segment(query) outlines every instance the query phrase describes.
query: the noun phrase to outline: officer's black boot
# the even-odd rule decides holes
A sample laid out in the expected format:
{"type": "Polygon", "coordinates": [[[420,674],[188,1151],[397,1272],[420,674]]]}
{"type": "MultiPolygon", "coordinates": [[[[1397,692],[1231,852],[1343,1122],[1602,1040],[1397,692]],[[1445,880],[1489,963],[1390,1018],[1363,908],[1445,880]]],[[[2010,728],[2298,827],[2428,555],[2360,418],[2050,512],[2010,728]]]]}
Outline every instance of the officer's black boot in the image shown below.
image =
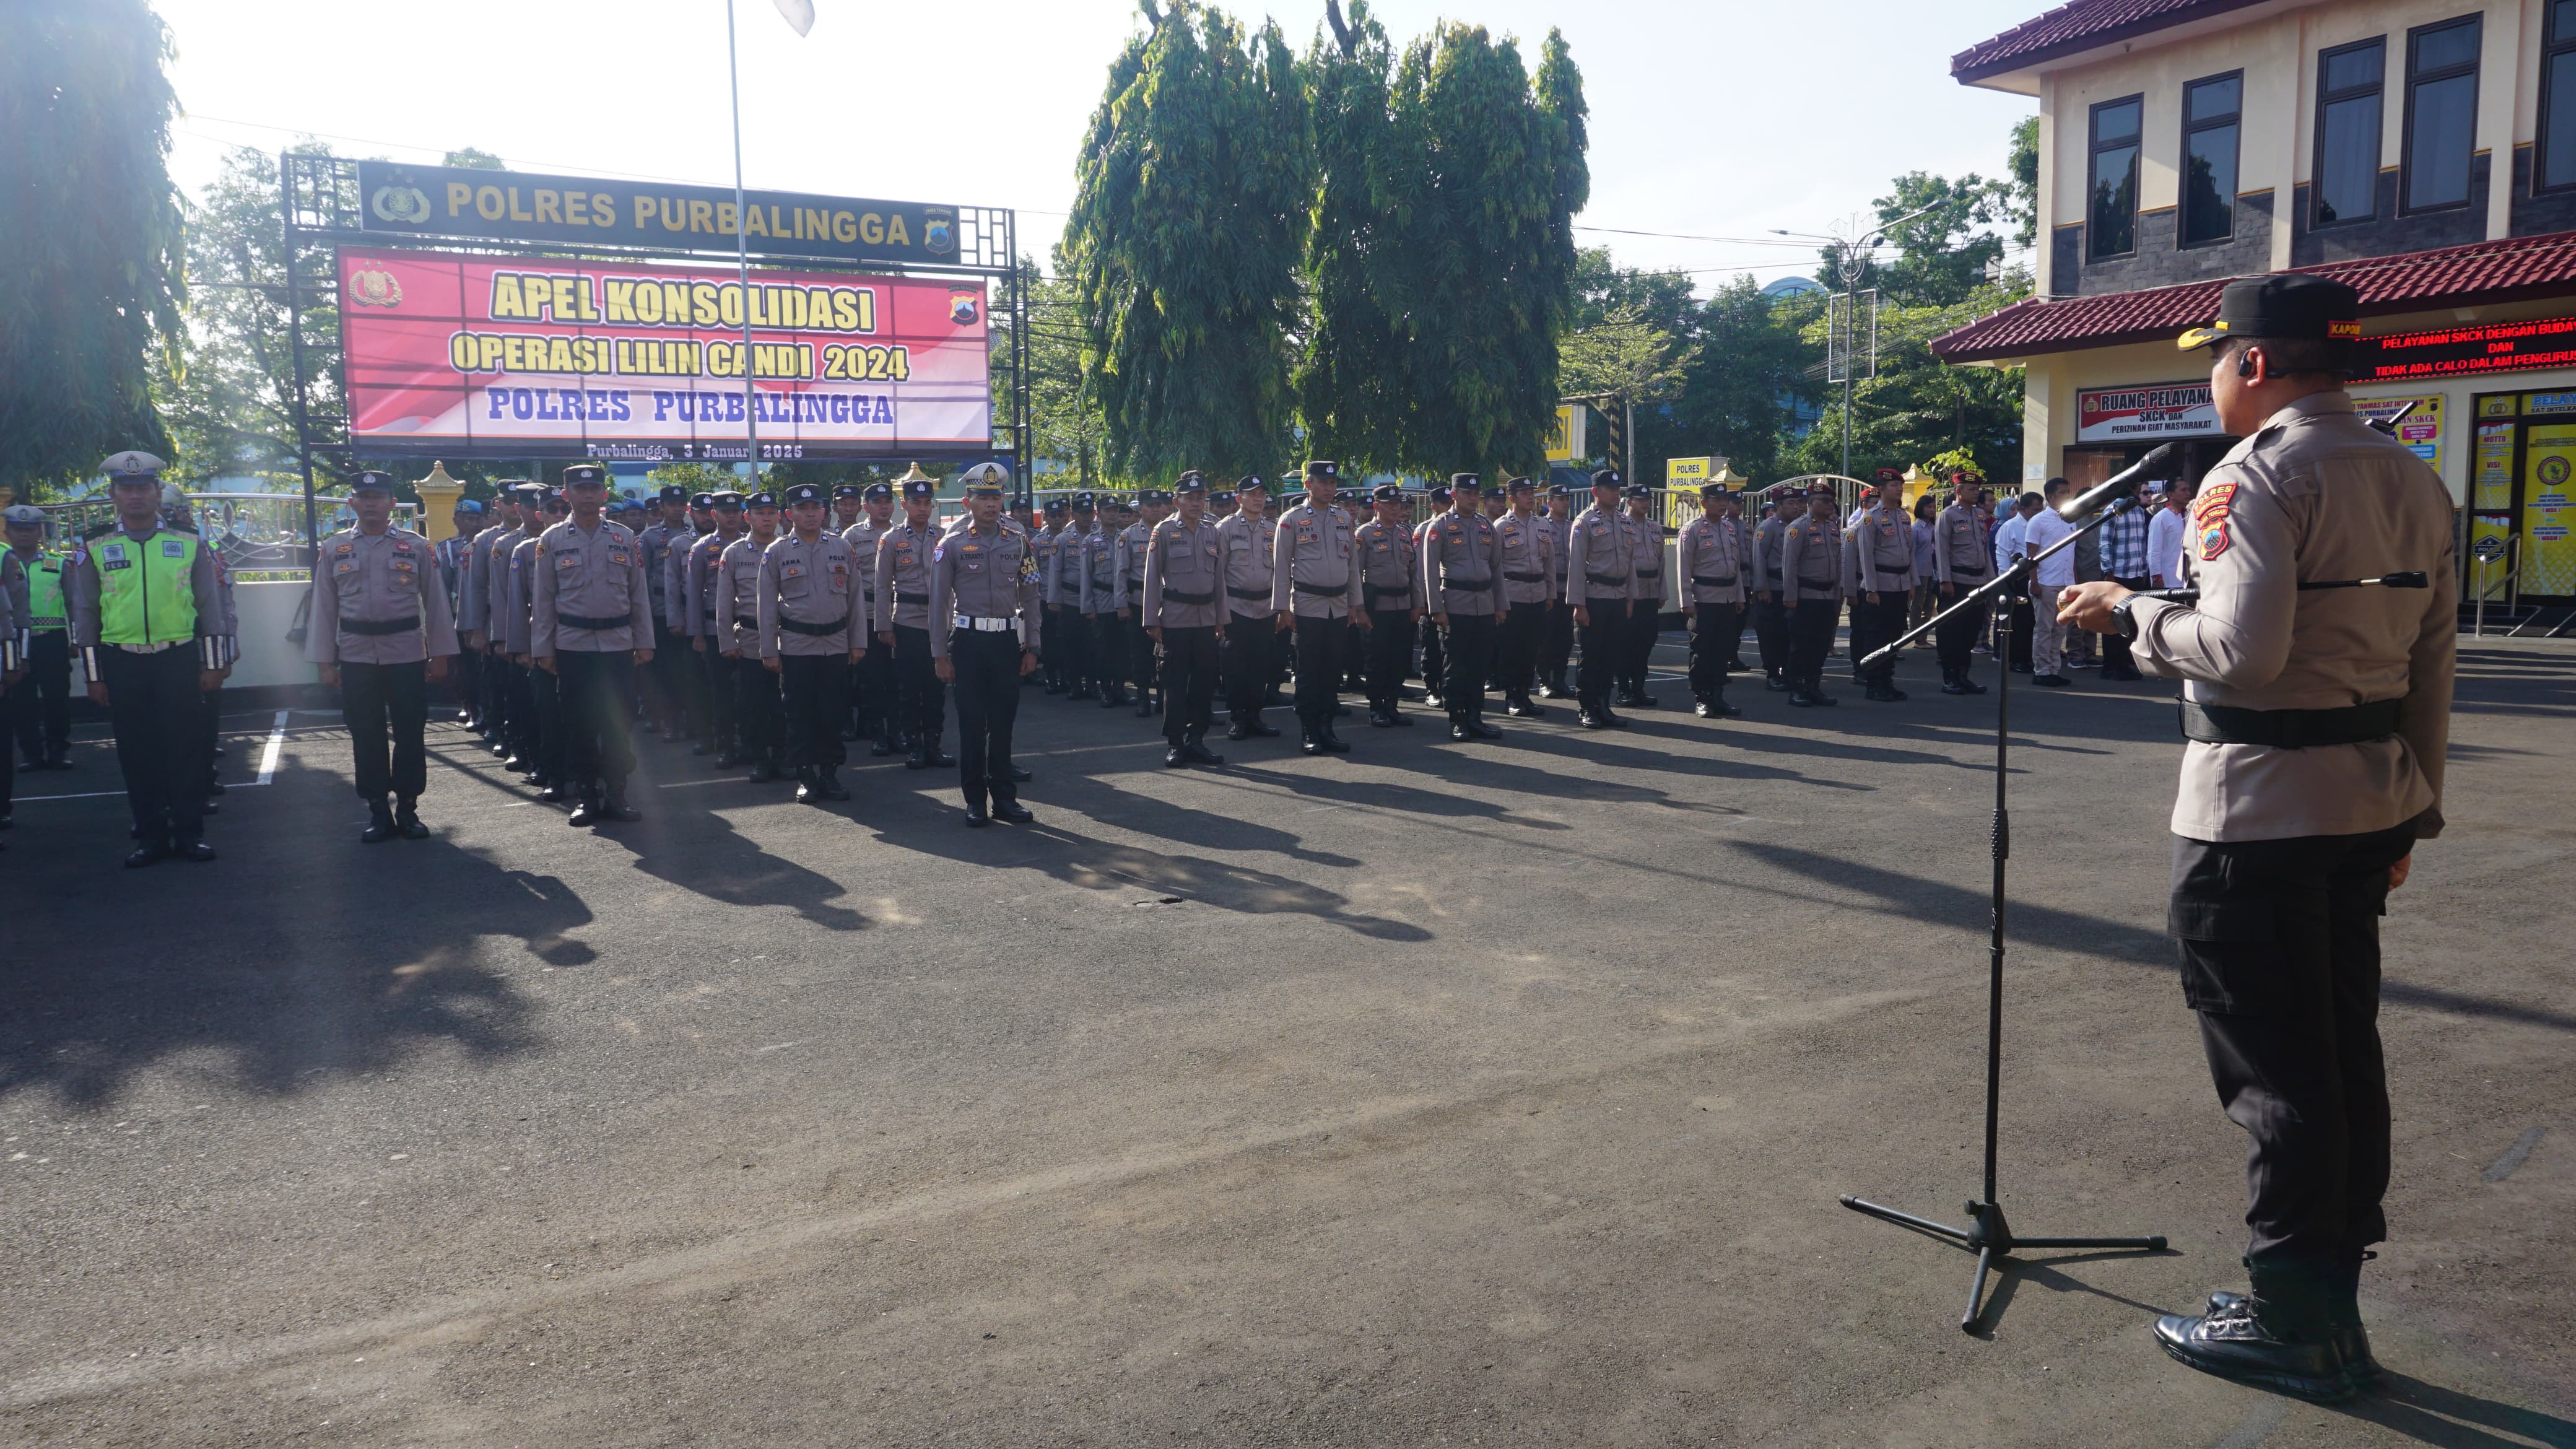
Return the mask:
{"type": "Polygon", "coordinates": [[[1301,730],[1301,752],[1310,756],[1321,756],[1330,753],[1319,732],[1310,726],[1301,730]]]}
{"type": "Polygon", "coordinates": [[[1485,721],[1482,710],[1478,708],[1469,716],[1468,724],[1471,735],[1479,740],[1495,740],[1503,737],[1503,732],[1485,721]]]}
{"type": "Polygon", "coordinates": [[[574,828],[587,828],[601,823],[604,813],[601,804],[592,789],[586,787],[567,819],[568,825],[574,828]]]}
{"type": "Polygon", "coordinates": [[[1183,749],[1187,759],[1202,765],[1217,766],[1225,763],[1223,756],[1207,748],[1204,742],[1204,731],[1192,730],[1185,735],[1183,749]]]}
{"type": "Polygon", "coordinates": [[[850,793],[837,779],[837,766],[824,766],[819,769],[818,788],[822,798],[827,801],[845,801],[851,798],[850,793]]]}
{"type": "Polygon", "coordinates": [[[631,822],[640,820],[641,812],[631,807],[627,799],[626,784],[624,778],[612,778],[605,783],[605,802],[601,811],[606,821],[631,822]]]}
{"type": "MultiPolygon", "coordinates": [[[[766,783],[778,779],[781,773],[774,759],[764,754],[755,764],[748,777],[749,783],[766,783]]],[[[804,772],[799,770],[799,780],[803,780],[804,772]]]]}
{"type": "Polygon", "coordinates": [[[2315,1402],[2334,1402],[2355,1392],[2329,1310],[2330,1290],[2321,1274],[2280,1267],[2251,1266],[2252,1292],[2245,1297],[2213,1295],[2214,1311],[2199,1316],[2165,1315],[2153,1326],[2157,1343],[2168,1355],[2189,1366],[2220,1377],[2267,1387],[2315,1402]]]}
{"type": "Polygon", "coordinates": [[[1397,727],[1398,722],[1393,710],[1382,705],[1372,705],[1369,716],[1372,727],[1385,728],[1397,727]]]}
{"type": "Polygon", "coordinates": [[[1942,674],[1941,692],[1946,695],[1958,696],[1968,694],[1967,689],[1962,685],[1960,672],[1955,669],[1943,668],[1942,674]]]}
{"type": "Polygon", "coordinates": [[[818,803],[821,798],[818,785],[811,769],[799,766],[795,772],[796,786],[794,797],[796,802],[805,804],[818,803]]]}
{"type": "Polygon", "coordinates": [[[397,831],[405,839],[425,839],[430,837],[432,832],[419,818],[416,797],[398,797],[394,820],[397,831]]]}
{"type": "Polygon", "coordinates": [[[870,749],[870,756],[877,758],[887,758],[896,752],[896,743],[891,729],[881,728],[875,736],[870,749]]]}
{"type": "Polygon", "coordinates": [[[1156,711],[1151,691],[1139,695],[1136,705],[1135,713],[1137,718],[1152,718],[1156,711]]]}
{"type": "Polygon", "coordinates": [[[1987,687],[1975,682],[1966,667],[1962,667],[1956,672],[1957,681],[1962,687],[1962,692],[1971,695],[1981,695],[1987,692],[1987,687]]]}
{"type": "Polygon", "coordinates": [[[360,840],[366,844],[376,844],[392,839],[397,832],[389,804],[382,796],[369,801],[370,823],[361,833],[360,840]]]}

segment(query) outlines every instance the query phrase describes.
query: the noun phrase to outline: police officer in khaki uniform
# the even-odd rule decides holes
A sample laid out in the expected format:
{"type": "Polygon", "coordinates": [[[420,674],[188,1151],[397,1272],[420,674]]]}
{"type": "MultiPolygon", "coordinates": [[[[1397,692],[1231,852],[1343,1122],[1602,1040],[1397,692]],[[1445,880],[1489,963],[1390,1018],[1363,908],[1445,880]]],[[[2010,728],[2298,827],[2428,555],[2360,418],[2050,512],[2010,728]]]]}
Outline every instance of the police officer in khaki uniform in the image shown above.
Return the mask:
{"type": "Polygon", "coordinates": [[[1172,496],[1161,489],[1139,489],[1135,519],[1121,527],[1116,536],[1116,604],[1125,642],[1125,678],[1136,694],[1136,717],[1149,719],[1163,708],[1156,664],[1157,644],[1145,631],[1142,621],[1144,565],[1153,530],[1171,514],[1172,496]]]}
{"type": "Polygon", "coordinates": [[[1500,557],[1503,614],[1499,628],[1499,677],[1508,716],[1526,718],[1544,717],[1546,711],[1530,697],[1537,678],[1540,647],[1560,592],[1556,530],[1535,512],[1536,484],[1529,477],[1512,477],[1503,486],[1508,510],[1494,520],[1500,557]]]}
{"type": "Polygon", "coordinates": [[[1606,468],[1593,474],[1593,503],[1572,521],[1565,574],[1566,600],[1574,612],[1581,653],[1577,669],[1578,720],[1586,729],[1625,728],[1628,722],[1610,709],[1623,643],[1628,636],[1634,556],[1627,527],[1620,513],[1621,474],[1606,468]]]}
{"type": "Polygon", "coordinates": [[[1296,660],[1295,705],[1302,728],[1302,749],[1308,755],[1348,753],[1350,747],[1334,729],[1344,668],[1340,656],[1353,617],[1364,621],[1353,525],[1336,504],[1339,476],[1336,461],[1312,460],[1303,468],[1309,496],[1282,514],[1274,538],[1272,603],[1280,631],[1293,633],[1296,660]]]}
{"type": "Polygon", "coordinates": [[[467,609],[466,626],[485,655],[490,708],[485,717],[492,753],[503,758],[506,769],[525,772],[536,769],[536,743],[533,727],[534,704],[527,673],[508,644],[512,554],[518,544],[540,530],[534,528],[536,499],[543,487],[527,480],[499,480],[495,503],[498,523],[478,538],[479,560],[476,571],[476,595],[467,609]]]}
{"type": "Polygon", "coordinates": [[[684,670],[689,667],[689,653],[671,623],[672,608],[668,590],[674,572],[669,565],[673,554],[684,551],[695,536],[688,522],[688,491],[676,484],[660,488],[653,518],[637,531],[651,593],[654,622],[654,663],[645,670],[643,681],[648,718],[666,743],[677,743],[686,725],[684,670]]]}
{"type": "Polygon", "coordinates": [[[735,489],[706,494],[708,526],[696,533],[685,554],[676,555],[678,606],[687,623],[678,631],[686,637],[694,662],[691,672],[696,739],[691,748],[692,755],[714,754],[716,768],[731,768],[741,762],[731,662],[724,653],[728,636],[717,627],[718,581],[724,551],[742,536],[745,526],[742,495],[735,489]]]}
{"type": "Polygon", "coordinates": [[[566,737],[565,769],[581,800],[568,821],[577,828],[641,819],[627,800],[627,779],[636,764],[626,727],[632,714],[634,668],[652,660],[652,609],[641,553],[633,532],[601,516],[606,496],[606,471],[596,464],[574,464],[563,471],[563,492],[572,517],[549,528],[540,539],[534,566],[531,655],[537,667],[556,676],[566,737]]]}
{"type": "Polygon", "coordinates": [[[751,762],[748,782],[758,784],[780,779],[787,746],[781,695],[781,671],[767,668],[761,642],[759,591],[762,558],[779,537],[782,514],[777,496],[762,490],[745,499],[746,533],[726,545],[716,562],[713,584],[716,607],[715,632],[725,673],[724,685],[732,697],[736,747],[734,763],[751,762]]]}
{"type": "Polygon", "coordinates": [[[1452,741],[1497,740],[1503,732],[1483,722],[1486,682],[1493,662],[1502,569],[1499,540],[1494,522],[1482,512],[1482,479],[1475,473],[1458,473],[1451,476],[1451,511],[1433,516],[1423,531],[1419,567],[1432,622],[1442,637],[1444,659],[1441,697],[1449,717],[1452,741]]]}
{"type": "Polygon", "coordinates": [[[1538,698],[1565,699],[1573,694],[1567,677],[1576,638],[1572,607],[1565,602],[1565,590],[1575,508],[1572,489],[1564,483],[1552,483],[1547,490],[1547,511],[1543,519],[1550,542],[1552,592],[1537,658],[1538,698]]]}
{"type": "Polygon", "coordinates": [[[1780,568],[1784,595],[1790,599],[1788,676],[1791,682],[1790,704],[1800,707],[1833,706],[1839,700],[1824,693],[1820,681],[1842,610],[1842,569],[1840,528],[1836,515],[1836,500],[1831,484],[1817,483],[1809,490],[1807,514],[1791,521],[1782,533],[1780,568]]]}
{"type": "Polygon", "coordinates": [[[527,706],[521,724],[526,741],[522,751],[523,782],[540,786],[539,799],[550,802],[579,797],[566,775],[567,733],[563,715],[561,679],[533,665],[534,569],[543,532],[568,518],[570,511],[559,490],[533,483],[522,486],[528,500],[521,511],[528,522],[523,537],[510,550],[504,590],[504,612],[501,623],[507,650],[527,680],[527,706]]]}
{"type": "Polygon", "coordinates": [[[1118,614],[1117,537],[1111,525],[1117,500],[1101,500],[1088,491],[1075,495],[1073,507],[1079,533],[1070,543],[1060,542],[1058,562],[1061,589],[1071,616],[1081,624],[1081,682],[1083,698],[1097,698],[1104,709],[1123,707],[1129,700],[1122,683],[1127,663],[1125,631],[1118,614]]]}
{"type": "Polygon", "coordinates": [[[1006,475],[998,465],[986,463],[967,468],[964,475],[969,526],[943,538],[933,552],[931,575],[931,639],[937,676],[956,686],[961,743],[958,759],[968,827],[983,827],[992,816],[1014,824],[1029,824],[1034,814],[1019,804],[1011,755],[1021,679],[1038,669],[1039,561],[1026,533],[1001,525],[1006,475]]]}
{"type": "Polygon", "coordinates": [[[323,686],[340,690],[352,748],[356,791],[371,812],[361,842],[427,838],[431,832],[418,816],[417,803],[426,786],[425,731],[429,685],[442,681],[459,646],[432,546],[424,536],[392,525],[393,479],[382,471],[361,470],[350,479],[350,503],[357,522],[323,542],[311,572],[311,598],[306,657],[317,665],[323,686]]]}
{"type": "Polygon", "coordinates": [[[131,449],[105,460],[116,524],[79,544],[69,564],[70,645],[81,652],[91,701],[108,708],[139,847],[125,858],[129,867],[143,867],[165,858],[210,862],[216,853],[202,838],[208,771],[203,696],[220,684],[222,607],[213,552],[192,534],[173,532],[161,523],[161,459],[131,449]]]}
{"type": "Polygon", "coordinates": [[[2248,1161],[2251,1293],[2213,1295],[2207,1313],[2162,1317],[2154,1333],[2167,1353],[2192,1367],[2323,1401],[2366,1387],[2377,1373],[2356,1300],[2362,1266],[2388,1229],[2381,1202],[2390,1174],[2390,1106],[2376,1021],[2381,971],[2377,926],[2389,892],[2405,880],[2415,842],[2438,836],[2456,648],[2457,579],[2451,498],[2437,474],[2403,445],[2363,423],[2342,383],[2359,330],[2357,293],[2340,282],[2294,273],[2238,280],[2224,289],[2216,322],[2180,338],[2183,350],[2212,347],[2211,397],[2223,429],[2242,438],[2205,478],[2184,557],[2198,607],[2139,598],[2113,580],[2079,584],[2060,598],[2059,621],[2128,637],[2143,672],[2185,681],[2185,751],[2171,828],[2177,839],[2168,926],[2179,939],[2185,1000],[2197,1011],[2208,1063],[2225,1113],[2254,1138],[2248,1161]],[[2300,587],[2422,570],[2430,589],[2300,587]]]}
{"type": "Polygon", "coordinates": [[[1881,468],[1874,499],[1844,536],[1842,565],[1852,620],[1849,645],[1856,675],[1865,686],[1865,698],[1874,702],[1901,702],[1908,696],[1893,686],[1895,662],[1892,657],[1861,674],[1860,660],[1904,633],[1907,605],[1916,581],[1913,558],[1912,519],[1903,505],[1901,476],[1893,469],[1881,468]]]}
{"type": "Polygon", "coordinates": [[[1729,654],[1740,636],[1746,572],[1738,551],[1740,536],[1723,513],[1729,494],[1723,484],[1710,483],[1700,488],[1701,515],[1684,525],[1676,540],[1675,571],[1679,605],[1690,630],[1689,683],[1696,702],[1693,713],[1703,718],[1738,718],[1742,712],[1727,704],[1723,696],[1729,654]]]}
{"type": "MultiPolygon", "coordinates": [[[[891,647],[868,647],[852,678],[853,727],[844,738],[871,740],[870,755],[881,759],[895,753],[897,700],[891,647]]],[[[874,581],[878,541],[892,525],[895,508],[893,488],[880,481],[858,491],[860,518],[841,531],[858,566],[862,604],[861,633],[874,645],[875,592],[874,581]]]]}
{"type": "MultiPolygon", "coordinates": [[[[1946,608],[1992,579],[1993,565],[1980,508],[1983,498],[1983,478],[1973,471],[1963,470],[1952,473],[1953,497],[1935,519],[1933,552],[1934,574],[1937,586],[1936,610],[1946,608]]],[[[1986,630],[1991,603],[1981,603],[1942,623],[1935,631],[1936,655],[1943,677],[1942,693],[1952,695],[1982,694],[1987,690],[1970,677],[1974,645],[1986,630]]]]}
{"type": "Polygon", "coordinates": [[[761,667],[781,678],[787,764],[795,771],[799,803],[847,800],[849,795],[836,776],[845,756],[841,726],[848,717],[850,675],[865,653],[868,634],[858,563],[843,535],[825,528],[828,508],[822,487],[801,483],[784,495],[790,528],[762,551],[757,573],[757,611],[761,667]]]}
{"type": "Polygon", "coordinates": [[[1405,494],[1399,484],[1386,483],[1373,490],[1374,517],[1354,530],[1354,541],[1363,611],[1370,621],[1366,629],[1366,694],[1373,728],[1412,727],[1414,721],[1400,713],[1403,682],[1412,656],[1414,637],[1427,608],[1405,494]]]}
{"type": "Polygon", "coordinates": [[[1634,708],[1659,708],[1658,701],[1645,690],[1654,647],[1660,637],[1662,606],[1668,592],[1664,580],[1664,534],[1661,522],[1655,518],[1653,490],[1642,484],[1631,484],[1624,490],[1625,524],[1632,555],[1629,625],[1620,655],[1618,703],[1634,708]]]}
{"type": "Polygon", "coordinates": [[[1167,768],[1190,764],[1221,765],[1225,760],[1203,744],[1211,722],[1219,666],[1218,625],[1226,610],[1223,595],[1224,562],[1217,524],[1208,518],[1208,487],[1196,470],[1183,473],[1174,485],[1175,513],[1155,524],[1146,545],[1141,584],[1140,622],[1145,633],[1160,651],[1167,768]]]}
{"type": "Polygon", "coordinates": [[[1237,510],[1216,523],[1225,609],[1223,629],[1227,700],[1230,717],[1227,738],[1275,737],[1280,731],[1261,719],[1274,675],[1273,564],[1276,524],[1267,514],[1267,484],[1256,475],[1240,478],[1231,496],[1237,510]]]}
{"type": "Polygon", "coordinates": [[[938,482],[915,467],[900,481],[903,516],[880,537],[875,569],[877,642],[893,653],[899,692],[898,722],[907,752],[906,769],[946,768],[957,762],[939,748],[945,727],[946,686],[936,668],[932,647],[930,581],[933,552],[943,534],[933,517],[938,482]]]}

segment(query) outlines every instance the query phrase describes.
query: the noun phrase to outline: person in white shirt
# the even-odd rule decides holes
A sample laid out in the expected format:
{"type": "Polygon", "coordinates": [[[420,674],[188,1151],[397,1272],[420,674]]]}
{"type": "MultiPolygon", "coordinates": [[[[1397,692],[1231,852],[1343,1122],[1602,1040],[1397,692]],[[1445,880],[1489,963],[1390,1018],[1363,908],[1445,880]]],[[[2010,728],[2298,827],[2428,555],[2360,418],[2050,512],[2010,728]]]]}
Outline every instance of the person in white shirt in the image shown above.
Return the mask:
{"type": "MultiPolygon", "coordinates": [[[[2065,628],[2055,620],[2059,592],[2076,584],[2074,548],[2061,548],[2038,564],[2030,586],[2035,620],[2032,647],[2033,684],[2048,687],[2066,687],[2070,681],[2063,675],[2065,628]]],[[[2022,537],[2026,555],[2035,559],[2074,534],[2074,527],[2059,516],[2057,509],[2072,489],[2067,480],[2059,478],[2048,481],[2044,507],[2030,517],[2022,537]]]]}
{"type": "Polygon", "coordinates": [[[2164,505],[2150,521],[2148,560],[2154,588],[2183,587],[2180,564],[2182,552],[2189,537],[2189,512],[2196,487],[2190,481],[2177,480],[2168,484],[2161,500],[2164,505]]]}
{"type": "MultiPolygon", "coordinates": [[[[2031,668],[2031,645],[2034,621],[2026,581],[2016,584],[2008,595],[2010,606],[1995,611],[1997,633],[2009,639],[2001,648],[2010,671],[2028,673],[2031,668]]],[[[2017,496],[2003,521],[1995,528],[1992,539],[1995,566],[1999,574],[2023,556],[2025,535],[2030,517],[2041,508],[2041,495],[2027,492],[2017,496]]]]}

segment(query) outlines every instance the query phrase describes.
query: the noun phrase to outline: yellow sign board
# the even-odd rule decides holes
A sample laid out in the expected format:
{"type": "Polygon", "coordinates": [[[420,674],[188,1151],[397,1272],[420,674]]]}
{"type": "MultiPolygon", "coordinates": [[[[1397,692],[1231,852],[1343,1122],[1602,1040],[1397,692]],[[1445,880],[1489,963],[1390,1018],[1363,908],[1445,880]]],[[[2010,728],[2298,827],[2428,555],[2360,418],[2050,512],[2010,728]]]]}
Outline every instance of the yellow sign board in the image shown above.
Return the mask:
{"type": "Polygon", "coordinates": [[[1546,443],[1546,460],[1551,463],[1576,463],[1587,459],[1586,436],[1587,408],[1581,404],[1564,404],[1557,408],[1554,423],[1546,443]]]}

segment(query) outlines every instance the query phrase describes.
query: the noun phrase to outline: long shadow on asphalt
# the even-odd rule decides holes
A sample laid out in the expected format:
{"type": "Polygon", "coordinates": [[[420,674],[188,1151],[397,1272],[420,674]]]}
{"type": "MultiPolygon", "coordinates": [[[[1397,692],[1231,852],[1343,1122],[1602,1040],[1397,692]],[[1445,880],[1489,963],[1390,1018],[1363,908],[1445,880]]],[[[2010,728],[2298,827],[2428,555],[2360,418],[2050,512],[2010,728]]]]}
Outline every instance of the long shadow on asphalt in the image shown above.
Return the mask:
{"type": "Polygon", "coordinates": [[[541,1045],[528,1002],[503,974],[475,963],[478,943],[487,936],[513,937],[542,962],[573,966],[592,959],[590,947],[564,937],[593,914],[559,879],[501,867],[480,854],[438,839],[365,851],[316,851],[299,863],[292,889],[242,888],[238,874],[168,870],[154,880],[153,910],[76,877],[60,910],[16,914],[11,921],[11,983],[0,1018],[0,1096],[48,1087],[67,1108],[92,1111],[115,1100],[129,1076],[165,1058],[202,1051],[219,1057],[245,1091],[292,1094],[317,1074],[382,1072],[417,1052],[443,1042],[478,1060],[507,1057],[541,1045]],[[402,894],[439,905],[388,919],[389,868],[399,862],[402,894]]]}
{"type": "MultiPolygon", "coordinates": [[[[847,894],[840,882],[767,851],[743,835],[724,815],[706,809],[646,808],[644,820],[601,831],[601,835],[632,852],[635,869],[721,904],[747,907],[784,905],[811,923],[836,931],[860,930],[870,924],[861,912],[832,903],[847,894]]],[[[792,797],[772,795],[772,803],[790,805],[792,797]]]]}
{"type": "Polygon", "coordinates": [[[2333,1411],[2441,1449],[2516,1449],[2530,1441],[2560,1449],[2576,1449],[2576,1421],[2436,1386],[2405,1375],[2384,1372],[2373,1394],[2330,1407],[2333,1411]],[[2504,1430],[2521,1437],[2508,1439],[2474,1426],[2504,1430]]]}
{"type": "MultiPolygon", "coordinates": [[[[1988,892],[1892,870],[1878,864],[1825,855],[1782,844],[1724,842],[1758,861],[1826,883],[1833,890],[1832,903],[1918,921],[1930,920],[1980,932],[1988,925],[1988,892]]],[[[2173,947],[2168,937],[2103,917],[2056,909],[2010,897],[2007,917],[2012,941],[2159,970],[2175,970],[2173,947]]],[[[2382,978],[2382,1000],[2468,1016],[2504,1020],[2576,1034],[2576,1015],[2525,1004],[2382,978]]]]}

